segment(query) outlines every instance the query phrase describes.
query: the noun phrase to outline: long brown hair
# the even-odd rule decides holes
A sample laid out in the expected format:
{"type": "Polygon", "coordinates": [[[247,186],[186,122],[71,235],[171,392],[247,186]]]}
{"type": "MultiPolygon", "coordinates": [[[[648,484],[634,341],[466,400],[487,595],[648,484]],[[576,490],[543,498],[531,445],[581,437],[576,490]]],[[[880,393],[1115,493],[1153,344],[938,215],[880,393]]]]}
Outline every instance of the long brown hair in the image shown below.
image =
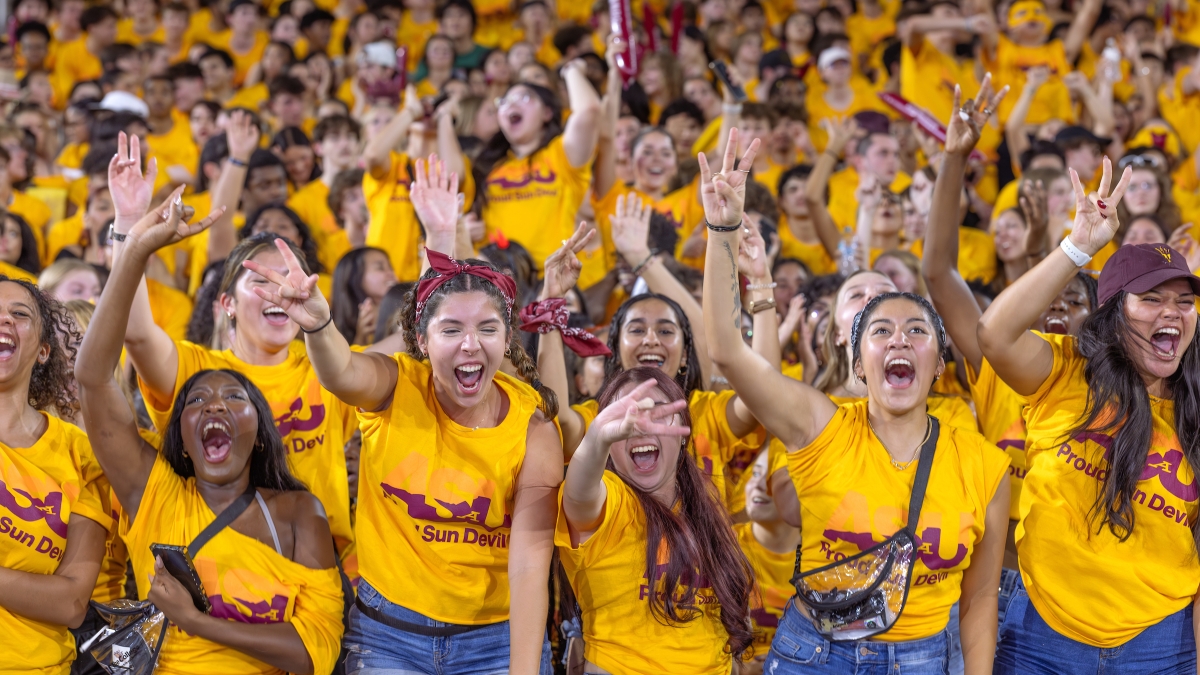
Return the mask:
{"type": "MultiPolygon", "coordinates": [[[[749,618],[749,603],[754,584],[753,570],[738,545],[728,514],[711,481],[702,473],[690,452],[680,452],[675,474],[678,512],[621,476],[622,481],[636,494],[646,519],[646,577],[649,588],[655,589],[659,580],[663,581],[663,593],[652,592],[649,605],[652,615],[663,625],[679,625],[696,619],[701,613],[697,592],[707,581],[719,602],[721,622],[729,636],[726,649],[737,661],[753,641],[749,618]],[[669,553],[667,563],[659,565],[659,552],[662,547],[669,553]]],[[[620,396],[622,388],[652,380],[670,401],[686,400],[683,388],[657,368],[639,367],[623,371],[611,378],[599,395],[599,408],[604,409],[620,396]]],[[[680,413],[684,425],[691,426],[691,412],[686,408],[680,413]]],[[[610,457],[608,467],[616,473],[610,457]]]]}
{"type": "MultiPolygon", "coordinates": [[[[418,361],[428,358],[419,350],[417,335],[425,335],[430,321],[436,314],[442,302],[451,295],[477,291],[485,293],[501,316],[506,316],[506,328],[507,356],[521,378],[533,387],[541,397],[542,403],[539,407],[548,420],[558,415],[559,404],[556,394],[548,387],[542,384],[536,365],[521,345],[516,311],[507,316],[506,301],[499,288],[489,281],[470,274],[459,274],[437,288],[427,299],[420,322],[416,318],[416,284],[407,296],[401,315],[401,322],[407,354],[418,361]]],[[[497,266],[479,259],[469,259],[462,262],[467,264],[485,266],[499,273],[497,266]]],[[[439,274],[431,268],[426,271],[422,279],[433,278],[439,274]]]]}

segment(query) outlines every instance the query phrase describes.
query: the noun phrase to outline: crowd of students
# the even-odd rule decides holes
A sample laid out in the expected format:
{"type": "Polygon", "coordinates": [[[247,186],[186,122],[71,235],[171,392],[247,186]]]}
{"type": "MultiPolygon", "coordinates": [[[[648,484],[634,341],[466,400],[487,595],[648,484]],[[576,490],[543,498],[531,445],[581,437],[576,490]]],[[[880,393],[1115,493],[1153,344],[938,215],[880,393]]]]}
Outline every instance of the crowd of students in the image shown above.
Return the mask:
{"type": "Polygon", "coordinates": [[[85,644],[105,626],[102,608],[123,598],[150,600],[170,621],[156,673],[462,674],[1198,673],[1195,604],[1200,597],[1200,366],[1195,340],[1200,231],[1200,5],[1192,0],[639,0],[629,3],[471,0],[13,1],[0,68],[0,564],[0,673],[104,673],[85,644]],[[187,547],[209,609],[205,612],[150,547],[187,547]]]}

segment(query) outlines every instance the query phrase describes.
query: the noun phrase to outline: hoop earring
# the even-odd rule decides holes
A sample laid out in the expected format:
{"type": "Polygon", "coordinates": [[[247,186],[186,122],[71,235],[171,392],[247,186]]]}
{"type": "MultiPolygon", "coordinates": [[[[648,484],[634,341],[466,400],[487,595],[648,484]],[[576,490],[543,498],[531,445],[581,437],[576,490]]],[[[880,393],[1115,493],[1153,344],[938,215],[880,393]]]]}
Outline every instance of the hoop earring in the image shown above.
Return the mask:
{"type": "Polygon", "coordinates": [[[684,376],[686,377],[688,370],[686,361],[681,364],[678,372],[680,376],[684,376]]]}

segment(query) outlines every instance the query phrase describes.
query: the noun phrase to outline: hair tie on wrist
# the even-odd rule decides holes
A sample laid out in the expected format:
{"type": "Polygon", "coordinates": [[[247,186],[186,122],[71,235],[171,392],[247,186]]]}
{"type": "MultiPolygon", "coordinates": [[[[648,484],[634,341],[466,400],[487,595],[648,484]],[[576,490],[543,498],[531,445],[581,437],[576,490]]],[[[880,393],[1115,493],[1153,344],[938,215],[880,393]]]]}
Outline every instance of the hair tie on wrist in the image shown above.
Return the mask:
{"type": "Polygon", "coordinates": [[[330,312],[330,315],[326,322],[325,322],[318,327],[312,330],[307,330],[302,327],[300,327],[301,332],[307,334],[313,334],[317,333],[321,331],[325,328],[333,321],[332,312],[330,312]]]}
{"type": "MultiPolygon", "coordinates": [[[[570,313],[566,308],[566,301],[562,298],[553,298],[531,303],[519,311],[519,318],[521,322],[519,327],[522,331],[541,334],[557,331],[561,334],[564,345],[582,357],[598,356],[612,357],[610,349],[592,333],[582,328],[569,326],[570,313]]],[[[531,383],[536,389],[541,383],[535,380],[531,383]]]]}
{"type": "Polygon", "coordinates": [[[248,164],[245,162],[231,156],[227,159],[231,165],[238,167],[247,168],[248,164]]]}

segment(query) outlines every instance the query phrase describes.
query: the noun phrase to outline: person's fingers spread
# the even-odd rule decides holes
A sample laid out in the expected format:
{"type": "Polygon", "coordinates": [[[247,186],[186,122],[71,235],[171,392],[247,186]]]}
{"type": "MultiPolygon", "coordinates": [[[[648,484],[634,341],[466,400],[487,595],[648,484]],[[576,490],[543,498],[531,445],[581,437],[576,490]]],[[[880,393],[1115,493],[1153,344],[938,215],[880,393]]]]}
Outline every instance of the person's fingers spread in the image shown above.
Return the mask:
{"type": "Polygon", "coordinates": [[[739,131],[736,127],[731,129],[729,135],[724,153],[723,161],[721,170],[722,174],[726,174],[734,169],[736,150],[738,143],[739,135],[739,131]]]}
{"type": "Polygon", "coordinates": [[[128,155],[128,139],[125,131],[118,132],[118,138],[117,157],[122,160],[126,159],[128,155]]]}
{"type": "Polygon", "coordinates": [[[986,97],[989,92],[991,84],[991,74],[986,74],[974,99],[974,102],[976,109],[981,109],[986,101],[986,97]]]}
{"type": "Polygon", "coordinates": [[[262,299],[273,304],[281,306],[283,301],[277,294],[271,293],[260,287],[255,286],[251,289],[262,299]]]}
{"type": "Polygon", "coordinates": [[[246,269],[259,275],[271,282],[281,286],[286,284],[286,279],[275,270],[268,268],[253,260],[245,260],[243,265],[246,269]]]}
{"type": "Polygon", "coordinates": [[[450,193],[457,195],[459,191],[458,187],[459,185],[459,181],[458,176],[456,172],[451,172],[449,175],[449,184],[448,189],[450,193]]]}
{"type": "Polygon", "coordinates": [[[1121,177],[1117,185],[1114,189],[1109,199],[1114,207],[1121,202],[1127,190],[1132,177],[1132,167],[1127,166],[1123,172],[1121,177]]]}
{"type": "Polygon", "coordinates": [[[751,169],[761,145],[760,139],[755,138],[751,143],[743,157],[740,166],[746,171],[751,169]]]}
{"type": "Polygon", "coordinates": [[[706,185],[710,183],[712,179],[712,175],[705,153],[699,152],[697,156],[701,177],[701,181],[702,185],[706,185]]]}
{"type": "Polygon", "coordinates": [[[1102,171],[1101,180],[1099,186],[1098,194],[1101,198],[1105,198],[1109,197],[1112,177],[1112,167],[1111,162],[1107,156],[1104,156],[1102,162],[1102,171]]]}
{"type": "Polygon", "coordinates": [[[1076,196],[1077,206],[1087,202],[1087,196],[1081,183],[1077,172],[1072,168],[1068,168],[1068,173],[1076,196]]]}
{"type": "Polygon", "coordinates": [[[953,110],[957,111],[961,106],[961,90],[960,86],[956,84],[954,88],[953,97],[953,110]]]}

